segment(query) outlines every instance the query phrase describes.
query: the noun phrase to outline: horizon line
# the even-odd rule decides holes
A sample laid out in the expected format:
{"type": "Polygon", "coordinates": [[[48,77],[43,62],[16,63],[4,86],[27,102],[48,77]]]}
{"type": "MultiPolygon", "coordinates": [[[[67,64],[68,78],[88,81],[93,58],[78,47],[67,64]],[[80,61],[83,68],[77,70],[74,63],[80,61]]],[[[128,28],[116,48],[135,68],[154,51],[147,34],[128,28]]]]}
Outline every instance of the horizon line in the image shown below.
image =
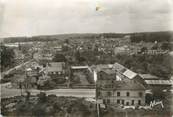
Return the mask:
{"type": "Polygon", "coordinates": [[[64,35],[77,34],[106,34],[110,33],[119,34],[126,34],[141,33],[148,33],[163,32],[173,32],[173,30],[166,30],[164,31],[145,31],[131,32],[93,32],[89,33],[91,32],[81,33],[76,33],[78,32],[74,33],[61,33],[49,34],[45,35],[47,34],[43,35],[45,34],[35,35],[27,36],[29,35],[21,36],[10,36],[0,37],[0,39],[11,38],[15,38],[19,37],[20,38],[24,37],[29,38],[43,36],[55,36],[56,34],[56,36],[60,35],[64,35]]]}

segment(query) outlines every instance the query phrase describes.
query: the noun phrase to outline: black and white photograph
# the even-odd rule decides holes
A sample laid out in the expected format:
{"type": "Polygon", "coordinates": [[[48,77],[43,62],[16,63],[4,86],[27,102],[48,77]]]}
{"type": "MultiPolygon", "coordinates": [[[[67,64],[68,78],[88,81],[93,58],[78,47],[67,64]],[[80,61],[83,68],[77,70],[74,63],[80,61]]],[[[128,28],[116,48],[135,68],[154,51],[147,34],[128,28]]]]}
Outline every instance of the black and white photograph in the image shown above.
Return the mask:
{"type": "Polygon", "coordinates": [[[0,0],[0,117],[173,117],[173,0],[0,0]]]}

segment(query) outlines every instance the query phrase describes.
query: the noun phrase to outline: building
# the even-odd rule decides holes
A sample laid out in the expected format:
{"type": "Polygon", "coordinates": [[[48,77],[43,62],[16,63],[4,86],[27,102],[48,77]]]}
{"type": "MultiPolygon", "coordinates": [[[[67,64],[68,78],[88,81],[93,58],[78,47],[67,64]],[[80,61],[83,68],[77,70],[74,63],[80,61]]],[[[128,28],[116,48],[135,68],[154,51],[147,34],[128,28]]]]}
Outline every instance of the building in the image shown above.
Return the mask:
{"type": "Polygon", "coordinates": [[[65,63],[63,62],[49,62],[51,63],[47,63],[46,70],[47,74],[50,76],[58,78],[59,77],[65,77],[65,63]]]}
{"type": "Polygon", "coordinates": [[[159,77],[155,76],[156,75],[146,74],[139,74],[140,77],[144,80],[159,80],[159,77]]]}
{"type": "Polygon", "coordinates": [[[139,74],[134,72],[129,69],[118,63],[114,63],[112,66],[112,70],[113,68],[116,72],[117,79],[118,77],[120,81],[121,80],[126,81],[134,80],[142,84],[142,85],[146,85],[145,81],[144,80],[139,74]]]}
{"type": "Polygon", "coordinates": [[[28,68],[24,71],[26,71],[26,76],[29,77],[37,77],[39,74],[39,70],[37,69],[28,68]]]}
{"type": "Polygon", "coordinates": [[[96,97],[99,99],[103,100],[103,103],[106,104],[110,104],[127,105],[131,105],[135,106],[140,105],[145,105],[145,90],[146,90],[143,84],[138,81],[138,79],[139,75],[136,73],[132,71],[117,63],[115,63],[115,64],[107,66],[107,69],[105,66],[101,69],[100,65],[96,67],[97,73],[97,93],[96,97]]]}
{"type": "Polygon", "coordinates": [[[43,52],[39,51],[33,54],[33,58],[38,61],[52,61],[53,57],[53,54],[48,52],[43,52]]]}
{"type": "Polygon", "coordinates": [[[171,87],[172,85],[173,87],[173,80],[145,80],[146,83],[149,89],[159,88],[160,89],[164,89],[162,90],[166,89],[170,89],[171,87]]]}
{"type": "Polygon", "coordinates": [[[103,79],[99,79],[98,77],[97,93],[97,97],[98,99],[102,99],[104,104],[110,104],[127,105],[127,106],[131,105],[135,106],[140,105],[145,105],[145,87],[141,84],[140,83],[133,80],[129,81],[117,81],[115,77],[112,77],[115,79],[112,79],[109,75],[107,80],[105,76],[104,77],[103,79]]]}
{"type": "Polygon", "coordinates": [[[24,60],[25,55],[23,54],[21,50],[15,49],[14,48],[15,60],[24,60]]]}

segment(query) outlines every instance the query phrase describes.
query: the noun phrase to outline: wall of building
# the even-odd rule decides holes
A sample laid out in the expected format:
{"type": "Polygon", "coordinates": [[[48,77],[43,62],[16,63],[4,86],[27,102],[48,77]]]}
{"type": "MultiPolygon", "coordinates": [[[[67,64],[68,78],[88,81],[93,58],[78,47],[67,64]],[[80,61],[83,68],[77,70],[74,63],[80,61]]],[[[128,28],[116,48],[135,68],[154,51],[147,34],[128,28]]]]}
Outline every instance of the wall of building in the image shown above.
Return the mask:
{"type": "Polygon", "coordinates": [[[115,91],[101,91],[100,99],[101,98],[106,100],[107,101],[108,99],[108,103],[112,103],[117,104],[117,100],[120,100],[120,103],[118,104],[122,104],[122,100],[124,100],[124,105],[141,105],[145,105],[145,91],[141,90],[132,90],[134,91],[128,90],[117,90],[115,91]],[[117,92],[120,92],[120,96],[117,96],[117,92]],[[129,96],[127,96],[127,92],[129,92],[129,96]],[[134,104],[132,104],[132,100],[134,100],[134,104]],[[142,96],[139,95],[139,93],[142,93],[142,96]],[[139,103],[138,101],[140,100],[140,104],[139,103]]]}

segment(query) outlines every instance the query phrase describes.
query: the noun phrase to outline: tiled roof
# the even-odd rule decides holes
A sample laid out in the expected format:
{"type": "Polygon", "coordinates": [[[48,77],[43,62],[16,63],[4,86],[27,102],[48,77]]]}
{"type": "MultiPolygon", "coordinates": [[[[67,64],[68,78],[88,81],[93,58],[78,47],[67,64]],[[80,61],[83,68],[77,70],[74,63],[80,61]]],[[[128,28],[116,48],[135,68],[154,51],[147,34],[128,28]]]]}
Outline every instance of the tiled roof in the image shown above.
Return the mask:
{"type": "Polygon", "coordinates": [[[160,79],[158,77],[150,74],[139,74],[139,76],[145,80],[145,79],[148,80],[146,79],[151,80],[154,79],[152,80],[156,79],[160,79]]]}
{"type": "Polygon", "coordinates": [[[106,69],[104,70],[100,70],[108,74],[115,74],[116,73],[115,70],[110,69],[106,69]]]}
{"type": "Polygon", "coordinates": [[[63,71],[63,68],[64,62],[53,62],[49,63],[49,64],[47,68],[48,72],[52,72],[63,71]]]}
{"type": "Polygon", "coordinates": [[[173,80],[145,80],[146,83],[150,85],[173,85],[173,80]]]}
{"type": "Polygon", "coordinates": [[[108,69],[112,69],[112,65],[110,64],[98,64],[100,65],[92,66],[91,66],[93,69],[94,67],[97,72],[108,69]]]}
{"type": "Polygon", "coordinates": [[[88,69],[90,67],[88,66],[71,66],[71,69],[88,69]]]}
{"type": "Polygon", "coordinates": [[[125,69],[126,69],[124,66],[118,63],[114,63],[113,65],[113,69],[114,69],[119,72],[121,72],[125,69]]]}
{"type": "Polygon", "coordinates": [[[118,63],[116,63],[113,65],[113,69],[127,77],[127,78],[132,79],[138,74],[128,69],[122,65],[118,63]]]}
{"type": "Polygon", "coordinates": [[[124,82],[126,81],[116,81],[114,84],[115,89],[120,90],[145,90],[145,87],[143,85],[138,82],[132,81],[124,82]]]}
{"type": "Polygon", "coordinates": [[[132,71],[127,69],[123,74],[125,76],[129,78],[129,79],[133,79],[137,74],[136,73],[132,71]]]}

